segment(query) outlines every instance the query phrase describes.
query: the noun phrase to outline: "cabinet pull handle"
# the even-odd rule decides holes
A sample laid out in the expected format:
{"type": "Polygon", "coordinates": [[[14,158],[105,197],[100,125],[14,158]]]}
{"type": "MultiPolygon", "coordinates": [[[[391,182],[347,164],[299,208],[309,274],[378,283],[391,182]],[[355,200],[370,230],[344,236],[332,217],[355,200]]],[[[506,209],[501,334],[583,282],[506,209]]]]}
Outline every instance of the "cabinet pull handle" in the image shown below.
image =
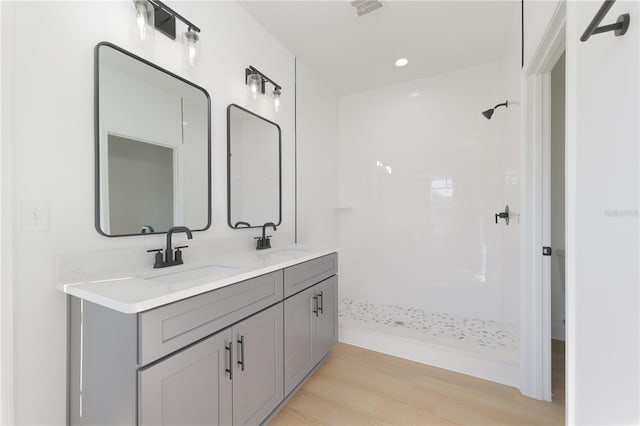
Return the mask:
{"type": "Polygon", "coordinates": [[[317,318],[318,316],[318,298],[317,294],[314,294],[313,298],[312,311],[315,315],[317,318]]]}
{"type": "Polygon", "coordinates": [[[325,313],[323,311],[324,302],[323,297],[323,293],[321,290],[320,293],[318,295],[319,304],[318,305],[318,310],[320,314],[321,314],[325,313]]]}
{"type": "Polygon", "coordinates": [[[232,342],[229,342],[229,344],[225,345],[225,349],[227,352],[227,358],[229,369],[228,367],[227,369],[225,365],[225,372],[230,374],[229,375],[229,379],[232,380],[233,378],[233,371],[232,367],[233,363],[232,350],[232,342]]]}
{"type": "Polygon", "coordinates": [[[237,341],[237,342],[239,346],[240,355],[237,362],[241,367],[241,371],[245,371],[245,367],[244,346],[244,336],[242,335],[237,341]]]}

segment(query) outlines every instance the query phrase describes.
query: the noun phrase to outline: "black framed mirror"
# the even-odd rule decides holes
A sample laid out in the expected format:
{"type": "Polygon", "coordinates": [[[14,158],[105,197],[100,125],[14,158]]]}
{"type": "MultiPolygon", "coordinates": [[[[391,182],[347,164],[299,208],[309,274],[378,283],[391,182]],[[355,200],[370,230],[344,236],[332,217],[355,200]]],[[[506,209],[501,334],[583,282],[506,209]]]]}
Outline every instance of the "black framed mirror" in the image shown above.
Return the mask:
{"type": "Polygon", "coordinates": [[[95,224],[98,232],[109,237],[164,233],[173,226],[184,225],[195,231],[207,230],[211,224],[211,100],[206,90],[177,75],[108,42],[100,42],[95,49],[95,224]]]}
{"type": "Polygon", "coordinates": [[[257,228],[268,222],[280,225],[282,220],[282,181],[281,158],[281,130],[279,125],[235,104],[230,104],[227,109],[227,163],[228,225],[232,228],[257,228]]]}

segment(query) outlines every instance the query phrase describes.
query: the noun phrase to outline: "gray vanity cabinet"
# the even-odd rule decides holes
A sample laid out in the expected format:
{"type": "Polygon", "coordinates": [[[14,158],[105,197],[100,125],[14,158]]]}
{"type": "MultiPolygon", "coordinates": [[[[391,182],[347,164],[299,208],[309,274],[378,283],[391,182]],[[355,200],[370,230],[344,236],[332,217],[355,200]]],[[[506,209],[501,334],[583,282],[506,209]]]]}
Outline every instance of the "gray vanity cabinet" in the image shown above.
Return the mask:
{"type": "Polygon", "coordinates": [[[315,286],[317,312],[317,316],[315,317],[313,334],[314,350],[314,359],[318,362],[329,353],[331,349],[338,339],[338,324],[337,320],[338,298],[338,293],[337,289],[338,279],[336,275],[315,286]]]}
{"type": "Polygon", "coordinates": [[[254,425],[267,423],[285,403],[287,399],[323,361],[337,340],[337,254],[333,253],[135,314],[127,314],[73,296],[70,301],[69,324],[69,424],[85,426],[101,424],[118,425],[254,425]]]}
{"type": "Polygon", "coordinates": [[[204,340],[158,363],[139,371],[138,376],[139,406],[138,425],[232,425],[232,383],[226,370],[229,366],[228,347],[232,340],[232,331],[228,329],[204,340]]]}
{"type": "Polygon", "coordinates": [[[233,382],[233,425],[259,424],[277,407],[284,398],[283,380],[283,307],[280,303],[233,326],[233,334],[235,342],[233,354],[234,361],[233,382]]]}
{"type": "Polygon", "coordinates": [[[285,324],[284,347],[285,357],[284,362],[285,384],[285,395],[289,394],[307,375],[315,365],[313,353],[314,348],[313,341],[313,334],[315,313],[313,315],[315,287],[312,287],[285,300],[284,305],[284,320],[285,324]]]}
{"type": "Polygon", "coordinates": [[[239,323],[228,329],[208,338],[139,372],[139,425],[231,425],[258,424],[264,419],[279,405],[283,398],[282,346],[283,342],[283,315],[282,302],[239,323]]]}
{"type": "Polygon", "coordinates": [[[285,300],[284,305],[284,319],[285,325],[284,343],[285,361],[284,365],[285,387],[285,395],[291,393],[311,371],[329,352],[337,340],[338,334],[337,311],[337,276],[333,276],[285,300]]]}
{"type": "Polygon", "coordinates": [[[338,262],[337,253],[333,253],[328,255],[324,256],[289,267],[284,270],[284,297],[287,298],[338,273],[338,262]]]}

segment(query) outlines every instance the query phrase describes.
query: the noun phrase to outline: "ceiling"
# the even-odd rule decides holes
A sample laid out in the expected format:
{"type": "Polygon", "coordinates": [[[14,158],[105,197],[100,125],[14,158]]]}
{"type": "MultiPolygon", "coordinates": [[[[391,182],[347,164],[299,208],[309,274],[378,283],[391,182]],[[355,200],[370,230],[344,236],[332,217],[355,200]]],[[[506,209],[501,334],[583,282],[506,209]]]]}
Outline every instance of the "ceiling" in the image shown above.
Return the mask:
{"type": "Polygon", "coordinates": [[[518,1],[382,1],[383,7],[361,17],[357,16],[356,9],[347,1],[242,1],[241,5],[301,61],[342,95],[349,94],[495,60],[501,56],[506,34],[518,1]],[[393,64],[401,57],[407,57],[410,63],[401,69],[393,64]]]}

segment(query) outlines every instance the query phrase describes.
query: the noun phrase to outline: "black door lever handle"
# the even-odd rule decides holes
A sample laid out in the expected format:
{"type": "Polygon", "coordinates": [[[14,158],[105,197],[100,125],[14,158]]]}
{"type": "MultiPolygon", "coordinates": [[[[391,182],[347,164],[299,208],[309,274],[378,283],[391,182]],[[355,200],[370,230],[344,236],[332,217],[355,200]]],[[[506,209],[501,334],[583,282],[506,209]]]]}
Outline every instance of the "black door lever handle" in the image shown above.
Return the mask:
{"type": "Polygon", "coordinates": [[[499,219],[504,219],[506,225],[509,225],[510,217],[510,210],[508,205],[505,206],[505,211],[497,213],[495,213],[495,223],[497,224],[499,219]]]}

